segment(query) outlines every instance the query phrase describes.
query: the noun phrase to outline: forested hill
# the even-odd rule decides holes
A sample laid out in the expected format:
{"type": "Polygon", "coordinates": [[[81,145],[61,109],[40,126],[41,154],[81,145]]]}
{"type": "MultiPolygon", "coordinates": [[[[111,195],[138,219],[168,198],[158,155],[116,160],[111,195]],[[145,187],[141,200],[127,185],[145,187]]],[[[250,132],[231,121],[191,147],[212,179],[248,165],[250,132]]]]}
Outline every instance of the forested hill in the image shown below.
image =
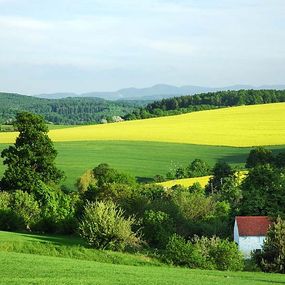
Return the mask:
{"type": "Polygon", "coordinates": [[[128,120],[148,118],[186,113],[195,111],[242,105],[247,105],[262,104],[280,102],[285,102],[285,90],[241,90],[237,91],[226,91],[212,92],[194,95],[183,96],[160,100],[149,104],[145,107],[138,108],[123,118],[128,120]]]}
{"type": "Polygon", "coordinates": [[[10,123],[15,117],[16,113],[20,111],[29,111],[38,114],[43,115],[47,121],[56,124],[83,124],[98,123],[102,120],[111,121],[113,116],[123,116],[131,112],[139,106],[142,106],[142,102],[118,102],[104,100],[99,98],[76,98],[54,99],[44,99],[16,94],[4,93],[0,93],[0,124],[10,123]]]}

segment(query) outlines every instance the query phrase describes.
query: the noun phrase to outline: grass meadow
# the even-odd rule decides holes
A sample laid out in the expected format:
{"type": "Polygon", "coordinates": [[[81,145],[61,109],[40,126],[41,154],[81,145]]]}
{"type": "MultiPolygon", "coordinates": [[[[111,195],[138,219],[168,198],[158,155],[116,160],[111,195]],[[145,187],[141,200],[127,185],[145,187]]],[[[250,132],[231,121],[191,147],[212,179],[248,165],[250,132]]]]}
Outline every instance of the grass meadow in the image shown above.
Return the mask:
{"type": "MultiPolygon", "coordinates": [[[[247,156],[251,148],[222,147],[212,146],[167,143],[149,142],[119,141],[88,141],[84,142],[58,142],[54,144],[58,152],[58,156],[56,161],[59,168],[65,171],[66,180],[62,183],[69,187],[73,188],[77,178],[81,176],[87,169],[91,169],[100,163],[104,162],[109,163],[112,167],[135,176],[142,181],[147,181],[154,177],[156,174],[165,175],[169,170],[175,166],[187,166],[194,158],[199,158],[206,161],[213,166],[217,161],[221,160],[226,161],[234,166],[243,168],[247,156]]],[[[285,150],[285,146],[268,147],[277,153],[285,150]]],[[[3,173],[5,167],[0,162],[0,177],[3,173]]],[[[7,146],[7,144],[0,144],[0,152],[7,146]]]]}
{"type": "MultiPolygon", "coordinates": [[[[181,115],[156,118],[150,119],[129,121],[117,123],[85,126],[51,130],[49,135],[54,142],[81,141],[115,140],[136,141],[149,141],[193,144],[202,145],[232,146],[237,147],[248,147],[262,145],[280,145],[285,144],[285,103],[269,104],[233,107],[189,113],[181,115]]],[[[17,133],[0,133],[0,142],[5,143],[9,143],[14,142],[17,133]]]]}
{"type": "Polygon", "coordinates": [[[277,274],[266,274],[258,272],[225,272],[177,268],[160,264],[159,262],[146,256],[140,255],[135,255],[105,251],[98,251],[84,248],[80,241],[76,238],[57,236],[49,236],[0,232],[0,255],[1,271],[0,284],[47,284],[90,284],[103,285],[126,284],[147,285],[151,284],[158,285],[184,285],[194,285],[198,284],[203,285],[217,284],[222,285],[240,285],[249,285],[284,284],[284,276],[277,274]],[[92,258],[87,254],[88,250],[92,252],[92,258]],[[78,252],[77,256],[74,252],[78,252]],[[48,251],[43,248],[48,248],[48,251]]]}

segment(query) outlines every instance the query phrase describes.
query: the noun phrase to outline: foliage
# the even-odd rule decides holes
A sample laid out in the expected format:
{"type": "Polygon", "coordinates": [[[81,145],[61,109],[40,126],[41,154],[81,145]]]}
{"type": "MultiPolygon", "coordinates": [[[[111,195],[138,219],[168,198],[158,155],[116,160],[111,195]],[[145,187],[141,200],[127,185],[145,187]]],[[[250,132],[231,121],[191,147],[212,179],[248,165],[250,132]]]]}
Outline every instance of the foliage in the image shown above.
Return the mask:
{"type": "Polygon", "coordinates": [[[262,104],[281,102],[285,102],[285,90],[240,90],[238,91],[222,91],[205,93],[201,94],[184,96],[165,99],[151,103],[146,106],[136,110],[132,113],[125,116],[125,119],[141,119],[162,116],[175,115],[190,112],[224,107],[245,105],[262,104]]]}
{"type": "Polygon", "coordinates": [[[11,122],[15,118],[18,111],[26,111],[35,113],[43,116],[46,121],[56,124],[63,124],[78,125],[94,123],[100,123],[102,119],[107,119],[112,122],[112,116],[123,116],[134,110],[138,106],[143,106],[144,102],[134,101],[125,102],[121,101],[109,101],[98,98],[75,98],[53,99],[43,99],[34,97],[15,94],[4,93],[0,93],[0,123],[11,122]]]}
{"type": "Polygon", "coordinates": [[[171,263],[175,265],[183,266],[193,268],[203,268],[202,266],[205,262],[205,260],[193,245],[192,243],[188,242],[182,237],[176,234],[175,234],[170,237],[170,238],[166,247],[166,251],[164,257],[166,262],[171,263]]]}
{"type": "Polygon", "coordinates": [[[47,134],[48,130],[42,117],[27,112],[17,113],[15,124],[19,132],[19,135],[14,145],[7,148],[2,151],[1,155],[4,160],[3,162],[7,167],[7,168],[1,181],[1,188],[7,190],[17,190],[17,189],[29,192],[32,192],[38,180],[48,184],[53,183],[58,183],[63,177],[63,172],[56,168],[54,161],[56,157],[57,153],[53,146],[53,145],[47,134]]]}
{"type": "Polygon", "coordinates": [[[274,157],[271,151],[262,147],[257,147],[259,148],[252,149],[250,152],[246,162],[246,167],[248,168],[252,168],[258,165],[266,164],[270,164],[273,163],[274,159],[274,157]]]}
{"type": "Polygon", "coordinates": [[[213,168],[213,177],[211,178],[210,179],[207,186],[206,187],[207,192],[210,193],[219,193],[224,183],[226,177],[227,178],[228,178],[234,175],[234,171],[231,166],[227,163],[223,161],[220,161],[215,164],[213,168]]]}
{"type": "Polygon", "coordinates": [[[18,190],[13,193],[5,192],[0,192],[0,229],[5,230],[29,230],[39,221],[40,217],[40,211],[39,206],[33,195],[19,190],[18,190]]]}
{"type": "Polygon", "coordinates": [[[242,255],[239,251],[235,243],[215,237],[209,238],[204,237],[198,238],[196,235],[191,241],[187,241],[182,237],[175,234],[170,238],[166,248],[167,248],[166,255],[166,260],[171,263],[192,268],[198,268],[211,269],[224,270],[239,271],[243,269],[244,264],[242,255]]]}
{"type": "Polygon", "coordinates": [[[29,231],[32,227],[34,225],[39,221],[40,217],[40,213],[41,213],[39,205],[32,194],[29,194],[20,190],[16,190],[13,196],[13,198],[12,207],[11,207],[14,213],[19,217],[20,217],[23,222],[23,229],[28,229],[29,231]]]}
{"type": "Polygon", "coordinates": [[[258,165],[250,170],[247,176],[244,180],[241,186],[242,192],[242,198],[240,204],[240,213],[244,215],[262,215],[275,216],[279,215],[284,216],[285,214],[284,210],[285,208],[285,180],[284,171],[273,166],[268,164],[263,165],[258,165]]]}
{"type": "Polygon", "coordinates": [[[96,184],[96,179],[94,178],[93,171],[91,170],[87,170],[84,174],[77,179],[77,181],[76,186],[79,192],[80,193],[82,194],[86,192],[87,191],[89,186],[94,187],[96,184]]]}
{"type": "Polygon", "coordinates": [[[91,246],[98,249],[103,249],[122,250],[129,246],[137,246],[139,243],[139,239],[136,234],[132,230],[132,228],[135,223],[135,219],[131,217],[125,218],[123,211],[110,201],[103,202],[89,203],[85,206],[84,215],[80,223],[79,228],[80,234],[88,243],[91,246]]]}
{"type": "Polygon", "coordinates": [[[187,177],[198,177],[207,176],[211,174],[211,169],[207,162],[204,161],[200,159],[196,159],[191,162],[191,163],[187,168],[187,177]]]}
{"type": "Polygon", "coordinates": [[[79,197],[75,194],[71,195],[63,193],[61,190],[45,184],[42,182],[38,182],[37,186],[35,189],[34,194],[36,198],[39,203],[41,210],[41,219],[37,226],[38,229],[44,232],[55,232],[68,233],[76,231],[77,223],[75,218],[75,214],[77,207],[79,197]]]}
{"type": "Polygon", "coordinates": [[[147,210],[144,214],[142,226],[143,226],[142,230],[144,238],[151,246],[161,248],[161,247],[165,247],[168,241],[169,237],[173,234],[175,230],[174,223],[173,219],[166,213],[161,211],[147,210]]]}
{"type": "Polygon", "coordinates": [[[266,236],[261,252],[254,252],[254,258],[263,271],[268,272],[285,273],[285,221],[278,217],[276,221],[270,227],[266,236]]]}
{"type": "Polygon", "coordinates": [[[213,263],[213,268],[219,270],[223,270],[238,271],[242,270],[244,266],[243,257],[241,253],[240,253],[236,244],[227,240],[216,237],[215,236],[210,238],[203,237],[199,238],[195,236],[192,241],[209,263],[213,263]]]}

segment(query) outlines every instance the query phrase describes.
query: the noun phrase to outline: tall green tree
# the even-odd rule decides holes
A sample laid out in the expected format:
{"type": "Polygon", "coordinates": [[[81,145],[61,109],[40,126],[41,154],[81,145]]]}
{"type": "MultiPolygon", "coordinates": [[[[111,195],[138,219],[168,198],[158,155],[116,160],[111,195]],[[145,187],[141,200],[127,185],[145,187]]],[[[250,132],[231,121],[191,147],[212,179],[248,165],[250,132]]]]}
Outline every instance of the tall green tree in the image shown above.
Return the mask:
{"type": "Polygon", "coordinates": [[[246,215],[267,215],[277,217],[275,216],[279,215],[284,218],[285,214],[285,174],[284,170],[280,169],[268,164],[263,165],[258,165],[250,170],[246,178],[243,182],[241,186],[242,190],[242,199],[240,205],[241,214],[246,215]]]}
{"type": "Polygon", "coordinates": [[[261,253],[256,252],[254,257],[261,269],[266,272],[285,273],[285,221],[278,217],[276,221],[272,225],[269,230],[266,237],[261,253]]]}
{"type": "Polygon", "coordinates": [[[252,168],[258,165],[271,164],[274,162],[274,157],[272,151],[264,148],[262,147],[258,147],[256,148],[251,150],[247,159],[246,163],[246,167],[248,168],[252,168]]]}
{"type": "Polygon", "coordinates": [[[60,182],[64,176],[63,172],[56,167],[55,160],[57,153],[53,146],[52,142],[48,136],[48,129],[43,118],[41,116],[26,112],[22,112],[17,114],[14,125],[19,132],[19,134],[14,145],[10,146],[2,151],[1,156],[6,167],[1,183],[1,189],[10,191],[17,190],[22,190],[31,193],[39,180],[47,184],[56,184],[60,182]]]}

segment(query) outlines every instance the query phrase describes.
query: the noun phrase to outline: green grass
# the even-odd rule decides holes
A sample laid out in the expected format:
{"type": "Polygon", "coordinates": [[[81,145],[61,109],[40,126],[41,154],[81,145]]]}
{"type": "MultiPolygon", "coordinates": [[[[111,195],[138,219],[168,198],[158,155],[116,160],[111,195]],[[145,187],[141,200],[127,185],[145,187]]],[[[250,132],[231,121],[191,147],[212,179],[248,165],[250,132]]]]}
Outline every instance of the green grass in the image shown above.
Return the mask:
{"type": "Polygon", "coordinates": [[[139,253],[135,254],[116,252],[105,250],[96,250],[88,247],[83,240],[78,237],[70,236],[48,235],[39,235],[23,233],[6,232],[0,231],[0,252],[12,252],[26,254],[32,254],[65,258],[70,258],[82,260],[96,261],[103,263],[120,264],[138,266],[161,266],[163,265],[158,259],[150,257],[145,254],[139,253]]]}
{"type": "Polygon", "coordinates": [[[116,284],[129,285],[133,284],[140,285],[187,285],[211,285],[215,284],[222,285],[251,285],[284,284],[284,276],[275,274],[252,273],[242,272],[224,272],[196,270],[192,270],[179,268],[161,267],[139,266],[117,265],[65,258],[48,257],[36,255],[0,252],[1,272],[0,284],[19,284],[23,285],[28,284],[83,284],[112,285],[116,284]]]}
{"type": "Polygon", "coordinates": [[[73,237],[50,235],[37,235],[22,233],[0,232],[0,261],[1,265],[0,284],[96,284],[100,285],[119,284],[154,284],[158,285],[171,284],[205,285],[216,284],[222,285],[231,284],[257,284],[285,284],[284,275],[242,272],[224,272],[200,270],[193,270],[182,268],[177,268],[161,264],[156,260],[143,255],[105,251],[100,251],[83,247],[85,245],[79,238],[73,237]]]}
{"type": "MultiPolygon", "coordinates": [[[[224,160],[235,166],[243,167],[247,156],[251,148],[224,147],[168,143],[124,141],[93,141],[89,142],[68,142],[54,143],[55,147],[58,151],[57,163],[60,168],[65,171],[67,178],[64,184],[72,188],[77,178],[83,174],[86,170],[94,167],[100,163],[105,162],[120,170],[131,174],[142,179],[152,178],[157,174],[165,175],[173,164],[180,166],[185,166],[197,157],[206,161],[211,165],[220,160],[224,160]]],[[[285,146],[268,147],[276,152],[285,151],[285,146]]],[[[1,162],[0,167],[0,176],[3,172],[4,168],[1,162]]],[[[0,151],[8,145],[0,144],[0,151]]]]}

